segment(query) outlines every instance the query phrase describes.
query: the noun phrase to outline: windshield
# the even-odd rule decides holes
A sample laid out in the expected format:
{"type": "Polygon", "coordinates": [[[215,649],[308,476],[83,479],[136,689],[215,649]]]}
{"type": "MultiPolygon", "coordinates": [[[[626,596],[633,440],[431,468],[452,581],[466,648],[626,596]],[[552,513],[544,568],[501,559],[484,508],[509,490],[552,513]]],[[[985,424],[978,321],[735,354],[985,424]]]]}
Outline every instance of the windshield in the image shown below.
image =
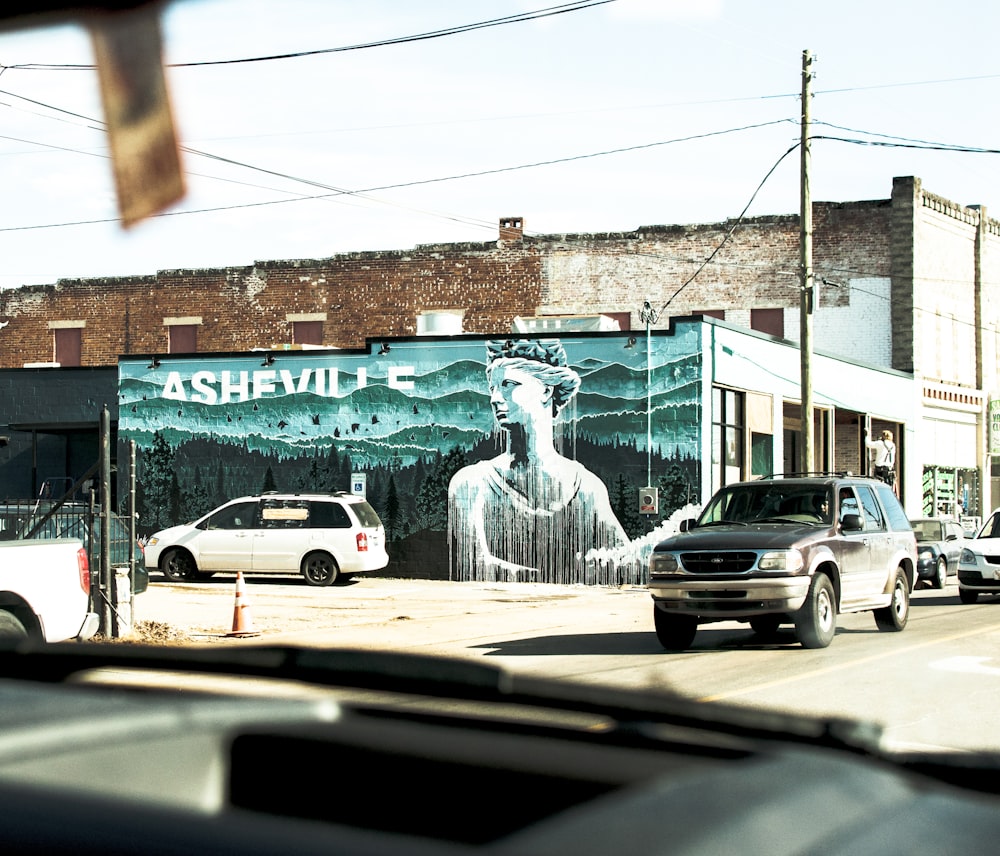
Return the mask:
{"type": "Polygon", "coordinates": [[[918,541],[927,542],[940,541],[944,539],[944,527],[942,522],[937,520],[914,520],[911,524],[918,541]]]}
{"type": "Polygon", "coordinates": [[[720,491],[705,508],[698,520],[698,525],[728,522],[744,524],[754,522],[782,519],[814,523],[829,523],[832,493],[829,487],[812,485],[799,485],[777,481],[767,481],[759,484],[741,485],[720,491]]]}
{"type": "MultiPolygon", "coordinates": [[[[583,708],[592,687],[684,702],[693,722],[721,710],[874,724],[880,747],[895,753],[1000,751],[1000,548],[951,537],[939,517],[1000,538],[998,410],[1000,182],[989,169],[970,180],[973,147],[1000,134],[990,95],[971,86],[992,55],[1000,12],[984,3],[970,22],[947,4],[889,15],[872,4],[837,16],[810,3],[768,17],[754,4],[610,0],[577,4],[176,2],[155,5],[153,35],[108,46],[103,27],[49,16],[0,30],[2,219],[0,357],[5,409],[0,434],[0,550],[15,546],[47,479],[93,482],[112,508],[110,567],[98,568],[103,530],[81,506],[48,521],[34,538],[79,537],[92,565],[71,577],[83,614],[59,642],[113,649],[195,652],[225,670],[225,653],[270,646],[352,654],[359,674],[370,651],[426,654],[556,681],[583,708]],[[802,263],[806,235],[790,150],[803,146],[800,49],[813,38],[831,60],[821,79],[857,130],[827,133],[817,160],[816,270],[802,263]],[[951,172],[913,142],[922,128],[953,141],[951,172]],[[876,89],[949,79],[880,101],[876,89]],[[654,601],[653,577],[674,600],[654,601]],[[114,579],[132,561],[130,587],[114,579]],[[316,494],[336,507],[308,508],[316,494]]],[[[0,633],[41,645],[54,622],[0,584],[0,633]]],[[[333,763],[323,800],[347,799],[333,763]]],[[[405,793],[368,793],[388,813],[405,793]]],[[[261,655],[257,667],[281,669],[283,657],[261,655]]],[[[35,592],[46,568],[29,563],[35,592]]]]}

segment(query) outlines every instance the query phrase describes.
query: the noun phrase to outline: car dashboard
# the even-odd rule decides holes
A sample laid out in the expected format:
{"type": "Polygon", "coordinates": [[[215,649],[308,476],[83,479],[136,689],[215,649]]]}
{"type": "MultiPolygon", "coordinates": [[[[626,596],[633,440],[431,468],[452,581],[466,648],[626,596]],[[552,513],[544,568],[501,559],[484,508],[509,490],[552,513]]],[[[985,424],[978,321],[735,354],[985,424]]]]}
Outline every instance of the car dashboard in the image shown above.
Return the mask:
{"type": "Polygon", "coordinates": [[[894,852],[983,850],[1000,835],[995,758],[965,755],[892,759],[880,755],[876,731],[862,722],[808,720],[528,678],[523,679],[474,663],[387,654],[272,648],[168,652],[78,643],[0,653],[0,799],[4,808],[4,850],[9,853],[83,854],[296,853],[694,854],[728,852],[883,854],[889,841],[894,852]]]}

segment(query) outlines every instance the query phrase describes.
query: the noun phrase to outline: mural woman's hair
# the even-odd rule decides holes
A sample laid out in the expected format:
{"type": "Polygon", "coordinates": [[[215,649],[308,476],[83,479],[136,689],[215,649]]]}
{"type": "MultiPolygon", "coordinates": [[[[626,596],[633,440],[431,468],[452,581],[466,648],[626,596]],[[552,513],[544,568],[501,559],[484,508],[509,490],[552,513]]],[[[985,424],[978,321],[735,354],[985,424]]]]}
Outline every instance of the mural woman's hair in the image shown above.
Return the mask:
{"type": "Polygon", "coordinates": [[[500,361],[504,364],[531,373],[553,389],[553,412],[558,413],[575,394],[581,383],[578,373],[569,366],[565,350],[558,339],[535,340],[523,339],[515,340],[509,339],[502,341],[490,341],[486,342],[487,354],[487,375],[490,375],[492,367],[500,361]]]}

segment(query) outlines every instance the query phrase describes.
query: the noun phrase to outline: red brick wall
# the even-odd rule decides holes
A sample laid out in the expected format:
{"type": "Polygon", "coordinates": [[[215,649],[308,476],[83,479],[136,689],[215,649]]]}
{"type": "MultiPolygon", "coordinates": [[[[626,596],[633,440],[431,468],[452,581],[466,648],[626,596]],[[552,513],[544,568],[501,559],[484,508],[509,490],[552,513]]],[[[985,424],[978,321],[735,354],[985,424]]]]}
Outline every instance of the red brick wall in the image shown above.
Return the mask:
{"type": "Polygon", "coordinates": [[[0,368],[52,360],[51,321],[84,320],[82,362],[87,366],[113,365],[120,354],[166,353],[168,338],[164,318],[201,318],[197,333],[199,352],[240,351],[292,342],[289,313],[326,313],[323,345],[344,348],[364,347],[366,338],[415,336],[418,313],[442,309],[465,309],[464,322],[467,332],[509,330],[515,316],[534,315],[540,296],[539,255],[531,247],[459,244],[408,251],[347,254],[326,259],[261,262],[253,267],[206,270],[173,270],[146,277],[61,281],[55,286],[33,286],[0,292],[0,320],[9,322],[0,332],[0,368]]]}
{"type": "MultiPolygon", "coordinates": [[[[427,245],[408,251],[346,253],[325,259],[261,261],[250,267],[161,271],[150,276],[67,281],[0,292],[0,353],[0,369],[52,360],[51,321],[84,321],[82,365],[113,366],[118,355],[166,353],[168,338],[164,318],[201,318],[197,333],[198,351],[221,352],[273,347],[293,341],[288,315],[324,313],[323,345],[344,348],[363,347],[366,340],[416,335],[418,314],[436,310],[463,310],[465,332],[493,334],[510,330],[513,317],[541,314],[629,313],[631,329],[644,327],[638,313],[645,299],[661,314],[654,327],[666,328],[671,317],[715,308],[741,324],[752,308],[785,308],[786,336],[795,340],[800,292],[799,217],[787,214],[712,224],[643,227],[633,232],[527,236],[509,226],[500,242],[427,245]]],[[[921,363],[914,350],[935,336],[914,336],[914,256],[935,259],[937,235],[948,236],[947,265],[959,279],[968,279],[976,228],[962,221],[960,232],[918,229],[921,216],[942,219],[940,211],[914,211],[914,201],[921,193],[918,179],[896,178],[891,199],[814,205],[813,261],[816,278],[832,283],[820,287],[820,308],[851,305],[851,280],[892,279],[892,324],[858,320],[859,342],[846,344],[854,357],[879,362],[863,349],[865,341],[891,342],[893,367],[906,371],[921,363]]],[[[943,380],[956,380],[948,372],[975,373],[975,359],[965,355],[940,370],[943,380]]],[[[992,264],[1000,238],[987,229],[983,258],[992,264]]],[[[978,321],[996,339],[994,316],[978,321]]],[[[974,308],[947,307],[957,314],[973,316],[974,308]]],[[[979,214],[962,208],[963,221],[979,214]]],[[[951,274],[935,271],[938,284],[951,274]]]]}

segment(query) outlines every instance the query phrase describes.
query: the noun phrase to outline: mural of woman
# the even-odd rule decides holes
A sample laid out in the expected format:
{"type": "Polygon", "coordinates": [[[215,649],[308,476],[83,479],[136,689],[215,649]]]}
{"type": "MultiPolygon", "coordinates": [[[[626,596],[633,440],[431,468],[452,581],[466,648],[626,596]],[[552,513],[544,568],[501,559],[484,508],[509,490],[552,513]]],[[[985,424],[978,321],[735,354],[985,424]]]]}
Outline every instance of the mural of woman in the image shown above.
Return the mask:
{"type": "Polygon", "coordinates": [[[558,453],[555,443],[555,427],[558,415],[580,388],[580,376],[568,365],[565,350],[559,340],[506,340],[487,343],[487,375],[494,418],[506,439],[506,449],[497,457],[464,467],[455,474],[449,488],[449,519],[452,577],[461,580],[539,581],[561,583],[583,581],[582,571],[592,550],[615,550],[629,541],[611,507],[605,484],[583,465],[558,453]]]}

